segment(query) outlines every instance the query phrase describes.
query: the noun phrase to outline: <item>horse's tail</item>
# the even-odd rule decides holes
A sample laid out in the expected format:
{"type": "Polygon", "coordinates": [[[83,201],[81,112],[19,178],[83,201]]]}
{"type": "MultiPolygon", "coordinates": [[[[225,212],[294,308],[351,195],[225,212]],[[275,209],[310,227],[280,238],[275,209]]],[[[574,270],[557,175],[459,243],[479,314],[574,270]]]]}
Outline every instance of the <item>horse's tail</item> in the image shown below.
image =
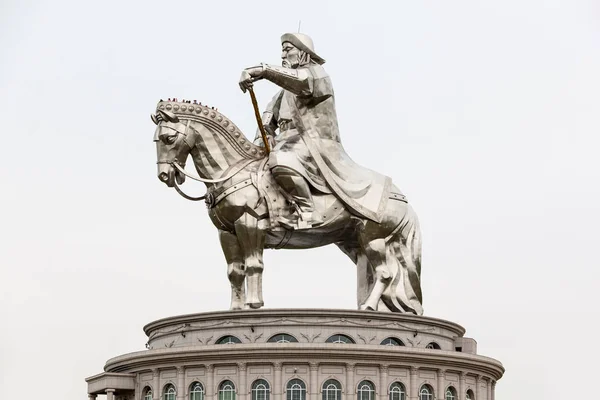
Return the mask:
{"type": "Polygon", "coordinates": [[[407,204],[405,213],[400,223],[386,243],[386,256],[389,266],[396,266],[389,269],[392,275],[392,281],[382,296],[383,303],[390,309],[394,311],[410,312],[419,315],[423,315],[421,281],[421,233],[418,218],[411,206],[407,204]]]}

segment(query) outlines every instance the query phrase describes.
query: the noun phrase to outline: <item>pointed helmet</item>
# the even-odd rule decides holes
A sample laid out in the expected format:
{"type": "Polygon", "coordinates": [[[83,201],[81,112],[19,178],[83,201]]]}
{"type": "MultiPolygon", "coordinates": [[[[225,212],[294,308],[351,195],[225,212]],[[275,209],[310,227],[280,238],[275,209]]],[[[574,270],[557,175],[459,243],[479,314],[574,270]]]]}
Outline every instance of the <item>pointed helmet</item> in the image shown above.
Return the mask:
{"type": "Polygon", "coordinates": [[[324,64],[325,60],[316,54],[314,50],[314,45],[312,39],[307,35],[300,33],[286,33],[281,36],[281,43],[288,42],[295,46],[297,48],[310,54],[312,60],[313,60],[319,64],[324,64]]]}

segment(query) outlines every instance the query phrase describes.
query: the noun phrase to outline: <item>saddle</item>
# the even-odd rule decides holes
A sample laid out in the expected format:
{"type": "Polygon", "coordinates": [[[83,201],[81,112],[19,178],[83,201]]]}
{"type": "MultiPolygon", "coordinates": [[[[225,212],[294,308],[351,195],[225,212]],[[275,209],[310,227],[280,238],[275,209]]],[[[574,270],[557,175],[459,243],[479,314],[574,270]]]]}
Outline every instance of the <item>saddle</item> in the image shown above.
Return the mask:
{"type": "MultiPolygon", "coordinates": [[[[266,164],[268,159],[264,159],[260,164],[256,173],[252,175],[253,183],[261,195],[261,199],[268,210],[269,222],[270,230],[274,231],[289,230],[296,230],[309,228],[303,220],[303,214],[298,206],[291,197],[278,185],[266,164]]],[[[311,190],[314,206],[314,213],[320,216],[323,222],[320,226],[325,226],[335,219],[345,210],[343,203],[333,195],[313,190],[311,190]]],[[[259,203],[257,206],[263,205],[259,203]]]]}

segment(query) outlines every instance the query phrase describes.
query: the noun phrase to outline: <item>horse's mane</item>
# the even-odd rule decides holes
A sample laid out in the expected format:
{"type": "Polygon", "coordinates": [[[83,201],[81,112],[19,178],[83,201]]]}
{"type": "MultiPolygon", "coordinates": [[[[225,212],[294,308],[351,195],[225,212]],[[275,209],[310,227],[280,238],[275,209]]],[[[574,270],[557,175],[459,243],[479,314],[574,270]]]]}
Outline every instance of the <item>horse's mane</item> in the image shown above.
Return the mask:
{"type": "Polygon", "coordinates": [[[157,110],[169,111],[178,117],[183,120],[192,120],[206,126],[224,138],[231,146],[242,158],[253,159],[259,159],[264,157],[265,153],[263,148],[255,145],[245,137],[241,131],[231,120],[215,109],[204,105],[185,102],[165,101],[161,100],[157,105],[157,110]]]}

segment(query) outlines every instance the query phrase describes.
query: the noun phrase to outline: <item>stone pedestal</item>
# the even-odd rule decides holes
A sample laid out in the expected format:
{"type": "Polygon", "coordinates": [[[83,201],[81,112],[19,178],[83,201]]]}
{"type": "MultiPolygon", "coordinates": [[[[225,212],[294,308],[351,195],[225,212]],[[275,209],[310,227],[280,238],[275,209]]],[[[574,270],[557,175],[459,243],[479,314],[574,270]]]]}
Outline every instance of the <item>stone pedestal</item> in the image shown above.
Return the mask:
{"type": "Polygon", "coordinates": [[[474,390],[477,400],[487,395],[488,400],[494,399],[495,384],[502,376],[505,370],[499,361],[476,354],[476,341],[464,336],[466,330],[455,323],[435,318],[402,314],[344,310],[286,309],[268,309],[203,313],[166,318],[147,324],[144,329],[148,337],[147,350],[126,354],[108,360],[104,368],[106,372],[87,379],[89,399],[101,393],[120,398],[129,393],[134,400],[146,400],[142,397],[151,390],[154,400],[159,400],[165,386],[171,384],[176,387],[177,400],[188,399],[190,388],[197,382],[203,386],[206,400],[217,400],[220,387],[227,381],[235,384],[235,400],[254,400],[251,388],[254,380],[263,379],[269,383],[270,399],[287,400],[288,384],[293,378],[303,381],[305,386],[305,400],[321,400],[324,381],[333,380],[339,384],[341,400],[356,400],[358,388],[362,381],[370,381],[379,400],[390,400],[390,386],[400,387],[407,400],[418,400],[420,390],[426,385],[431,388],[435,399],[445,399],[445,389],[452,387],[458,394],[458,399],[465,399],[467,390],[474,390]],[[285,334],[285,342],[275,342],[285,334]],[[221,342],[237,342],[233,344],[218,344],[221,342]]]}

